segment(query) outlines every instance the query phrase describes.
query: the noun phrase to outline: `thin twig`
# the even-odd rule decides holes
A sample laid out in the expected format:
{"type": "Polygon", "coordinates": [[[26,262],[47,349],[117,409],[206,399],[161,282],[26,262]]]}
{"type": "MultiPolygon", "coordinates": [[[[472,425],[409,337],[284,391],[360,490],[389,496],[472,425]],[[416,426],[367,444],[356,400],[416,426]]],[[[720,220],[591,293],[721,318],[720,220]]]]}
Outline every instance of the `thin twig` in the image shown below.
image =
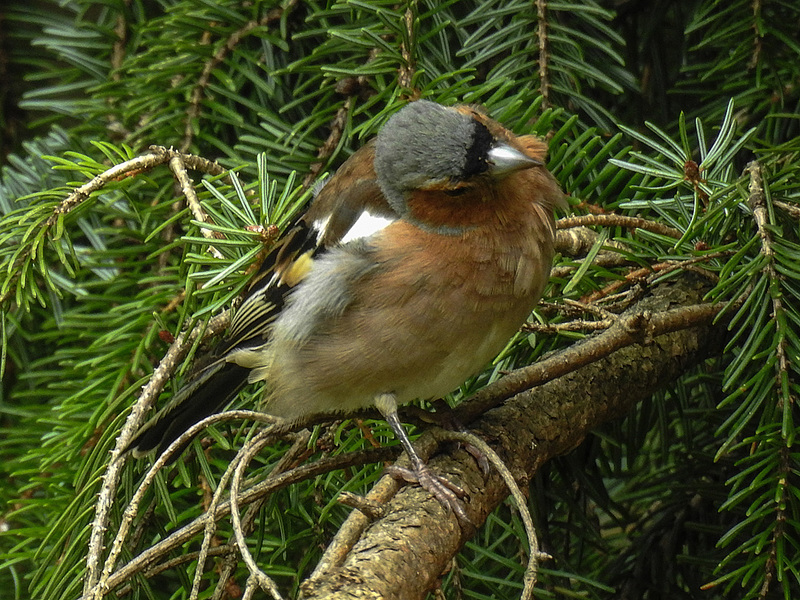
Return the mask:
{"type": "MultiPolygon", "coordinates": [[[[296,466],[305,458],[311,434],[306,428],[294,435],[294,441],[289,449],[283,455],[270,472],[269,477],[273,477],[296,466]]],[[[264,497],[252,502],[241,522],[241,529],[244,535],[249,535],[253,530],[256,518],[267,499],[264,497]]],[[[217,587],[219,589],[223,588],[233,571],[233,567],[228,567],[228,564],[236,565],[235,552],[239,545],[234,534],[226,547],[230,548],[231,556],[234,560],[232,563],[228,561],[221,571],[217,587]]],[[[233,472],[238,459],[233,461],[225,473],[225,482],[220,481],[218,490],[227,486],[228,474],[233,472]]],[[[206,515],[209,520],[218,521],[215,516],[211,514],[211,510],[206,510],[206,515]]],[[[216,502],[213,506],[215,512],[220,503],[216,502]]],[[[203,564],[198,561],[198,567],[203,564]]]]}
{"type": "Polygon", "coordinates": [[[346,491],[342,491],[336,500],[341,504],[358,510],[367,517],[370,521],[374,521],[384,517],[387,513],[385,504],[368,499],[363,496],[346,491]]]}
{"type": "MultiPolygon", "coordinates": [[[[185,164],[180,155],[177,155],[170,159],[169,165],[181,188],[181,190],[196,221],[203,223],[209,221],[209,217],[202,208],[193,183],[189,177],[185,164]]],[[[207,228],[200,226],[201,235],[207,239],[219,239],[220,236],[215,232],[207,228]]],[[[214,246],[209,246],[208,251],[214,258],[221,259],[225,258],[214,246]]]]}
{"type": "Polygon", "coordinates": [[[538,63],[539,69],[539,88],[542,99],[542,110],[546,110],[551,106],[550,97],[551,86],[550,82],[549,65],[549,41],[547,27],[547,0],[536,0],[537,14],[538,63]]]}
{"type": "Polygon", "coordinates": [[[643,229],[657,234],[662,235],[675,239],[681,239],[682,233],[676,229],[655,221],[638,217],[633,217],[624,215],[610,214],[590,214],[563,218],[556,222],[556,229],[563,229],[582,226],[591,226],[618,227],[638,229],[643,229]]]}
{"type": "Polygon", "coordinates": [[[567,298],[565,298],[564,303],[569,306],[580,310],[594,314],[600,318],[612,321],[616,320],[617,315],[599,306],[578,301],[567,298]]]}
{"type": "MultiPolygon", "coordinates": [[[[200,555],[200,551],[190,552],[185,554],[181,554],[163,562],[155,565],[143,571],[144,578],[151,578],[165,571],[197,560],[200,555]]],[[[237,549],[235,544],[226,544],[208,549],[206,558],[211,557],[227,556],[237,549]]],[[[133,590],[132,584],[128,584],[119,588],[115,593],[119,597],[130,594],[133,590]]]]}
{"type": "Polygon", "coordinates": [[[614,323],[610,320],[589,321],[583,320],[575,320],[562,323],[550,323],[546,324],[536,323],[527,323],[522,326],[521,330],[525,332],[547,334],[549,335],[567,332],[588,332],[607,329],[614,323]]]}
{"type": "Polygon", "coordinates": [[[235,468],[233,478],[231,482],[230,503],[233,530],[240,554],[250,572],[250,578],[248,582],[255,580],[263,591],[270,593],[275,600],[283,600],[276,583],[263,571],[259,568],[248,548],[245,534],[242,528],[241,517],[239,511],[239,499],[241,484],[244,472],[250,462],[258,452],[272,441],[271,433],[267,430],[259,433],[250,444],[241,450],[237,455],[238,463],[235,468]]]}
{"type": "MultiPolygon", "coordinates": [[[[209,416],[195,424],[174,441],[168,447],[158,458],[147,473],[144,479],[135,492],[123,514],[122,520],[97,583],[89,593],[89,598],[100,599],[108,588],[106,584],[115,566],[127,537],[129,531],[145,493],[154,480],[157,472],[167,463],[171,456],[208,425],[221,421],[237,418],[244,418],[274,424],[275,418],[265,414],[252,411],[230,411],[209,416]]],[[[124,463],[124,457],[117,454],[112,456],[112,460],[106,473],[110,472],[115,465],[124,463]]]]}
{"type": "Polygon", "coordinates": [[[707,254],[680,261],[667,261],[629,271],[623,279],[612,282],[605,287],[590,294],[583,299],[588,304],[607,297],[621,287],[640,280],[651,282],[653,277],[661,277],[677,270],[693,271],[710,280],[715,281],[719,279],[715,273],[697,266],[698,263],[706,262],[733,254],[733,251],[723,251],[707,254]]]}
{"type": "MultiPolygon", "coordinates": [[[[558,253],[573,257],[583,256],[589,253],[600,237],[598,232],[583,226],[573,226],[565,229],[557,224],[564,220],[560,219],[556,224],[557,229],[555,240],[555,248],[558,253]]],[[[624,255],[632,252],[630,246],[621,241],[606,239],[603,243],[603,249],[598,253],[596,260],[605,262],[613,266],[620,266],[631,261],[624,255]]]]}
{"type": "MultiPolygon", "coordinates": [[[[238,499],[240,504],[249,504],[278,490],[325,473],[350,467],[382,462],[397,457],[400,450],[398,446],[388,446],[377,449],[370,449],[347,454],[327,457],[295,468],[276,477],[272,477],[253,485],[241,492],[238,499]]],[[[190,540],[203,531],[205,527],[205,515],[202,515],[147,549],[110,575],[104,583],[105,590],[111,590],[125,582],[135,575],[148,569],[161,557],[190,540]]],[[[219,505],[216,512],[217,520],[230,515],[231,507],[229,499],[219,505]]],[[[97,597],[94,589],[89,589],[80,599],[84,600],[97,597]]],[[[276,437],[284,432],[277,426],[274,430],[276,437]]]]}
{"type": "Polygon", "coordinates": [[[725,303],[694,305],[671,309],[655,314],[645,311],[619,316],[616,322],[604,332],[576,343],[556,355],[542,359],[531,365],[514,371],[482,389],[456,408],[454,412],[461,423],[468,424],[479,416],[514,395],[557,378],[608,355],[619,349],[657,336],[687,328],[711,324],[718,313],[726,307],[725,303]]]}
{"type": "MultiPolygon", "coordinates": [[[[128,39],[127,30],[128,32],[126,16],[129,11],[121,11],[117,16],[114,30],[115,38],[110,57],[110,63],[112,68],[110,76],[112,81],[116,82],[120,82],[121,78],[121,68],[123,64],[126,53],[126,46],[128,39]]],[[[106,101],[110,108],[109,112],[106,116],[108,123],[107,128],[112,139],[118,136],[123,139],[129,132],[122,122],[116,115],[116,111],[113,109],[115,102],[112,98],[108,98],[106,101]]]]}
{"type": "Polygon", "coordinates": [[[219,481],[211,502],[204,512],[205,524],[204,533],[195,571],[192,588],[189,596],[190,600],[195,600],[199,595],[205,565],[213,538],[216,532],[216,511],[223,497],[229,481],[233,474],[239,459],[239,453],[229,464],[219,481]]]}
{"type": "Polygon", "coordinates": [[[208,324],[197,324],[190,333],[182,332],[168,350],[140,395],[119,435],[111,457],[111,461],[104,474],[101,489],[97,500],[87,556],[87,571],[84,583],[84,596],[96,587],[101,575],[99,568],[104,546],[103,536],[108,527],[110,512],[125,461],[122,453],[143,421],[146,413],[153,404],[197,338],[204,332],[210,335],[221,332],[228,324],[229,316],[227,312],[210,320],[208,324]]]}
{"type": "Polygon", "coordinates": [[[258,583],[258,579],[252,573],[248,578],[248,579],[245,585],[245,590],[242,596],[242,600],[252,600],[256,590],[260,587],[258,583]]]}
{"type": "Polygon", "coordinates": [[[795,219],[800,219],[800,207],[796,204],[789,203],[778,200],[773,199],[772,202],[775,206],[786,212],[790,216],[795,219]]]}
{"type": "Polygon", "coordinates": [[[235,542],[231,542],[226,547],[230,548],[229,552],[225,557],[219,573],[219,578],[211,600],[220,600],[225,596],[236,598],[239,594],[230,593],[230,584],[229,583],[231,575],[235,573],[238,566],[237,556],[235,552],[236,546],[235,542]]]}
{"type": "Polygon", "coordinates": [[[534,588],[537,578],[539,561],[553,558],[549,555],[540,551],[538,539],[531,514],[528,508],[526,498],[517,484],[515,478],[499,456],[486,442],[476,435],[466,432],[440,430],[436,432],[436,437],[448,441],[464,442],[477,448],[497,470],[504,481],[515,500],[526,531],[530,548],[528,563],[523,577],[524,585],[520,600],[530,600],[533,595],[534,588]]]}

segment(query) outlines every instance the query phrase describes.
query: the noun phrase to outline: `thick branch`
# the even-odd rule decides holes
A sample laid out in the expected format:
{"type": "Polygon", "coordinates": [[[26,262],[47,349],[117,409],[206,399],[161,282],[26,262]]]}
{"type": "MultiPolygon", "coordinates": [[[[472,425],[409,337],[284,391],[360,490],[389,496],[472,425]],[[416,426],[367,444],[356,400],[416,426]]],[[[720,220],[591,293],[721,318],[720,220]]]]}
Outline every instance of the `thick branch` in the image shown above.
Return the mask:
{"type": "MultiPolygon", "coordinates": [[[[707,305],[697,306],[708,287],[700,278],[688,274],[679,280],[660,285],[654,292],[620,317],[620,324],[542,362],[555,367],[570,360],[566,355],[576,348],[593,355],[593,361],[535,389],[526,389],[519,380],[509,388],[519,393],[503,405],[484,414],[473,423],[473,431],[491,443],[521,483],[525,484],[545,461],[573,449],[595,426],[629,412],[637,403],[721,350],[724,327],[711,325],[717,310],[703,310],[707,305]],[[665,314],[672,316],[662,335],[648,325],[644,330],[624,331],[624,323],[653,322],[665,314]],[[681,320],[676,312],[685,309],[687,316],[681,320]]],[[[387,516],[369,525],[350,552],[335,559],[323,557],[324,569],[318,569],[302,587],[302,598],[424,598],[468,536],[437,502],[418,487],[407,486],[388,504],[387,516]]],[[[473,458],[460,450],[450,455],[438,455],[430,464],[469,492],[467,512],[473,522],[480,525],[509,492],[496,472],[484,480],[473,458]]],[[[459,416],[472,417],[476,406],[468,403],[459,416]]],[[[425,435],[417,442],[429,447],[432,435],[425,435]]],[[[341,554],[342,539],[331,544],[341,554]]],[[[351,520],[365,520],[361,514],[353,514],[351,520]]]]}

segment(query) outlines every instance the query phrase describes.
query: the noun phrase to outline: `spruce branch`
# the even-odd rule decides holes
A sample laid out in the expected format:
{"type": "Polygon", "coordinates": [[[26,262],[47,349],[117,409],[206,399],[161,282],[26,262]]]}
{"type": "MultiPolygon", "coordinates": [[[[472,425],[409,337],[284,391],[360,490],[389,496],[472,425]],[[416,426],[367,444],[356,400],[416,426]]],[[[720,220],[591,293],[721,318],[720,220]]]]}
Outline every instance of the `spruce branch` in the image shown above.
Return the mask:
{"type": "MultiPolygon", "coordinates": [[[[152,170],[158,166],[169,163],[177,157],[189,168],[214,175],[221,175],[225,170],[214,162],[199,156],[184,154],[168,148],[153,146],[150,153],[117,164],[96,176],[88,182],[77,188],[55,207],[52,213],[45,221],[40,235],[47,237],[53,229],[57,227],[62,217],[70,213],[111,182],[134,176],[140,172],[152,170]]],[[[22,273],[21,269],[25,263],[31,260],[37,248],[35,245],[29,245],[19,251],[13,265],[9,269],[10,274],[4,283],[6,290],[0,297],[0,305],[6,304],[17,292],[15,284],[22,273]]]]}
{"type": "MultiPolygon", "coordinates": [[[[268,496],[278,490],[323,474],[348,467],[381,462],[397,455],[398,451],[397,447],[385,447],[329,457],[305,464],[260,482],[253,483],[241,492],[238,498],[238,504],[250,504],[268,496]]],[[[206,515],[202,515],[172,533],[154,545],[148,548],[126,564],[111,572],[101,585],[96,584],[87,588],[80,599],[101,598],[110,591],[129,582],[135,575],[145,572],[161,562],[169,553],[202,533],[206,526],[206,515]]],[[[231,511],[230,500],[225,500],[216,506],[214,518],[218,520],[229,516],[231,511]]],[[[220,420],[228,419],[229,415],[220,412],[220,420]]],[[[278,435],[277,427],[274,435],[278,435]]]]}
{"type": "Polygon", "coordinates": [[[538,62],[539,70],[539,91],[542,98],[542,110],[547,110],[551,105],[550,93],[551,89],[549,66],[550,54],[549,56],[548,21],[548,17],[547,10],[548,0],[536,0],[537,18],[538,62]]]}
{"type": "Polygon", "coordinates": [[[291,12],[298,4],[298,0],[289,0],[284,5],[270,10],[258,20],[250,21],[229,35],[225,41],[205,64],[199,77],[191,92],[186,114],[183,138],[180,145],[181,152],[188,152],[194,138],[195,126],[195,120],[201,115],[202,102],[210,81],[213,72],[236,48],[244,38],[261,28],[269,26],[284,19],[287,13],[291,12]]]}
{"type": "MultiPolygon", "coordinates": [[[[772,307],[772,316],[776,324],[785,323],[787,312],[783,302],[780,282],[781,278],[776,269],[774,243],[767,206],[761,165],[756,160],[747,165],[746,172],[750,175],[748,204],[751,208],[761,242],[762,252],[766,258],[765,275],[769,280],[769,289],[772,307]]],[[[777,556],[779,546],[783,545],[783,539],[787,515],[787,503],[792,477],[792,470],[789,458],[790,447],[796,431],[786,431],[786,419],[781,419],[784,425],[781,429],[778,469],[776,474],[775,521],[771,538],[769,556],[765,563],[764,581],[759,594],[760,599],[766,598],[779,564],[777,556]]],[[[790,342],[786,337],[785,328],[779,326],[777,334],[781,337],[774,347],[777,357],[775,364],[775,388],[777,399],[776,408],[780,413],[793,412],[797,402],[788,383],[793,377],[787,352],[790,342]]]]}
{"type": "MultiPolygon", "coordinates": [[[[704,331],[730,338],[725,353],[669,383],[661,395],[624,413],[571,455],[548,462],[531,488],[537,533],[557,566],[540,572],[544,585],[595,598],[655,595],[763,598],[799,596],[800,574],[796,462],[799,267],[797,106],[800,98],[796,2],[700,0],[674,11],[678,3],[617,3],[496,0],[473,2],[195,3],[117,3],[8,0],[0,33],[13,42],[0,68],[5,75],[0,184],[0,209],[3,213],[3,384],[0,449],[5,453],[0,525],[0,587],[16,597],[69,599],[79,595],[91,523],[104,500],[115,503],[92,526],[106,527],[97,549],[101,570],[126,500],[136,491],[128,472],[105,471],[115,433],[165,350],[160,343],[185,320],[218,313],[240,290],[259,241],[244,203],[279,227],[302,198],[288,193],[275,203],[268,190],[294,188],[293,170],[309,187],[352,134],[371,135],[397,99],[422,95],[445,103],[478,102],[516,131],[546,136],[551,143],[548,165],[572,199],[574,213],[612,214],[606,222],[579,217],[558,231],[558,250],[567,260],[553,269],[548,303],[536,309],[551,325],[530,325],[489,370],[464,385],[453,401],[543,355],[548,359],[572,338],[607,335],[654,288],[674,284],[685,269],[716,285],[705,306],[728,305],[704,331]],[[221,188],[200,206],[186,200],[199,226],[182,240],[173,197],[178,185],[150,174],[115,185],[112,179],[56,214],[75,186],[69,174],[89,171],[88,180],[129,154],[104,142],[110,136],[136,148],[139,140],[193,147],[247,173],[256,154],[265,177],[236,200],[221,188]],[[286,3],[295,8],[261,30],[252,26],[286,3]],[[740,171],[753,154],[761,168],[740,171]],[[211,245],[225,255],[225,263],[207,254],[211,245]],[[55,169],[39,157],[61,156],[55,169]],[[641,228],[617,216],[649,221],[641,228]],[[226,237],[220,244],[207,235],[213,230],[226,237]],[[108,164],[91,159],[100,150],[108,164]]],[[[111,593],[208,595],[214,598],[263,595],[256,576],[236,581],[245,568],[231,528],[224,486],[197,499],[179,488],[147,493],[109,578],[111,593]],[[216,511],[214,523],[198,522],[182,543],[172,540],[153,554],[142,554],[166,517],[216,511]],[[164,590],[165,580],[186,589],[164,590]]],[[[269,552],[272,535],[311,540],[308,548],[323,546],[342,510],[332,500],[341,488],[360,485],[375,467],[334,474],[330,462],[319,479],[296,487],[298,495],[314,493],[299,520],[291,508],[277,521],[259,519],[273,509],[268,492],[251,499],[251,484],[242,482],[241,527],[253,555],[266,574],[301,572],[307,564],[269,552]]],[[[511,596],[522,588],[523,527],[504,508],[492,514],[484,529],[488,543],[470,542],[440,579],[444,594],[511,596]]],[[[226,469],[226,449],[209,448],[198,460],[203,486],[213,486],[226,469]]],[[[389,488],[371,519],[361,514],[366,532],[395,517],[397,482],[381,480],[389,488]]],[[[656,339],[628,357],[627,370],[647,376],[656,339]]],[[[532,417],[560,422],[562,406],[555,401],[531,406],[532,417]]],[[[567,434],[564,449],[580,438],[544,422],[547,442],[567,434]]],[[[594,374],[592,391],[617,371],[609,365],[594,374]]],[[[520,475],[515,458],[531,449],[511,446],[510,473],[520,475]]],[[[329,564],[340,564],[358,542],[355,536],[329,564]]],[[[180,462],[180,481],[195,474],[195,461],[180,462]]],[[[559,402],[568,405],[584,391],[560,391],[559,402]]],[[[383,431],[377,425],[365,437],[381,444],[383,431]]],[[[314,450],[298,448],[289,469],[314,450]]],[[[365,510],[379,502],[363,487],[365,510]]],[[[363,443],[351,426],[346,443],[363,443]]],[[[393,456],[394,449],[381,449],[372,458],[393,456]]]]}

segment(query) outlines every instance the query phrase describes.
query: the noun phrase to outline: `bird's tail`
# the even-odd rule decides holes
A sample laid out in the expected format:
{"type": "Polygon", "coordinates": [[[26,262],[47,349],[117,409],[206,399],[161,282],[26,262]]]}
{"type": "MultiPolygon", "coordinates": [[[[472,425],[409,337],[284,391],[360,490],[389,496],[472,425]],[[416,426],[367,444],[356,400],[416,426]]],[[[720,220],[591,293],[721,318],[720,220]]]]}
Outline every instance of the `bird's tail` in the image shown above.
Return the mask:
{"type": "MultiPolygon", "coordinates": [[[[179,390],[172,400],[139,430],[127,448],[133,451],[134,456],[140,457],[156,449],[159,456],[175,440],[194,424],[219,411],[233,399],[247,382],[249,369],[230,362],[217,361],[204,369],[179,390]]],[[[189,441],[172,455],[168,463],[175,461],[189,441]]]]}

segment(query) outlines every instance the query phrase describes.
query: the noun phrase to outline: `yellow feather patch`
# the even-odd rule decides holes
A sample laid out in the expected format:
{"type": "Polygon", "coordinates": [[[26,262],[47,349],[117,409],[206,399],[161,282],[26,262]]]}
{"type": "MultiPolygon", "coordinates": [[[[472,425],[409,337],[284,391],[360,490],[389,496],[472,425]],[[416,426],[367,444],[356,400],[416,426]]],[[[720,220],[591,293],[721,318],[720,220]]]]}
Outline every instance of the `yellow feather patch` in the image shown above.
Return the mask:
{"type": "Polygon", "coordinates": [[[303,280],[310,270],[313,263],[312,251],[308,251],[297,257],[281,275],[282,282],[291,287],[293,287],[303,280]]]}

